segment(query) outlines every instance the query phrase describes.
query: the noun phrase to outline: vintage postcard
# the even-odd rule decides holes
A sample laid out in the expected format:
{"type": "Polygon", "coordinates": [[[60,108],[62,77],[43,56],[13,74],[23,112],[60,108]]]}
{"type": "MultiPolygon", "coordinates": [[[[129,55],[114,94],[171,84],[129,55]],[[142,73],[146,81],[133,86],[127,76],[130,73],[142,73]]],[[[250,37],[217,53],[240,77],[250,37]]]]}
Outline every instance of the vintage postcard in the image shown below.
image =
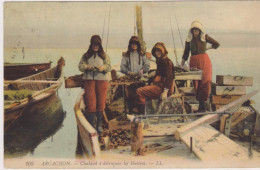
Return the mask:
{"type": "Polygon", "coordinates": [[[260,168],[260,95],[258,91],[260,86],[260,75],[256,69],[260,66],[260,23],[258,17],[260,13],[260,1],[137,1],[133,2],[119,1],[48,1],[4,1],[3,6],[3,109],[3,168],[18,169],[119,169],[208,168],[260,168]]]}

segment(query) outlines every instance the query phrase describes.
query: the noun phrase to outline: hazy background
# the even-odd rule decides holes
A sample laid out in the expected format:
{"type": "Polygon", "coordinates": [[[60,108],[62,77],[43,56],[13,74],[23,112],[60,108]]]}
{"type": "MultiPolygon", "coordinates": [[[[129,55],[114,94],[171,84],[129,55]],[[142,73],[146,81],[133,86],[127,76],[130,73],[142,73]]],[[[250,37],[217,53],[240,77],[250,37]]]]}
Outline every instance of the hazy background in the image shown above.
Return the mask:
{"type": "Polygon", "coordinates": [[[171,34],[170,17],[177,49],[182,47],[175,18],[177,18],[183,42],[184,44],[191,21],[200,20],[204,26],[207,33],[219,41],[222,47],[228,48],[231,47],[259,47],[260,41],[260,11],[260,1],[211,1],[184,2],[4,2],[4,48],[17,48],[21,47],[28,48],[88,48],[90,36],[96,34],[103,35],[103,45],[109,48],[126,48],[130,37],[134,34],[135,10],[135,5],[142,5],[143,15],[144,38],[149,49],[158,41],[164,41],[167,47],[173,47],[173,43],[171,34]],[[108,32],[108,22],[109,24],[109,35],[108,32]],[[109,10],[110,12],[110,21],[109,18],[109,10]]]}

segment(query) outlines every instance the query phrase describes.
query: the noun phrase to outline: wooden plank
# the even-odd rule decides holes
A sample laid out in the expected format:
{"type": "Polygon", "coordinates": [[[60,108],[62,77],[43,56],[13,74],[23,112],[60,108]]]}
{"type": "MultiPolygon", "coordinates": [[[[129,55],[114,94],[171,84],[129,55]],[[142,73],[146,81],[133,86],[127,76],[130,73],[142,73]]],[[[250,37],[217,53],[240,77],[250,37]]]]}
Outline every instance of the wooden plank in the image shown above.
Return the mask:
{"type": "MultiPolygon", "coordinates": [[[[231,127],[235,126],[238,123],[253,113],[253,111],[247,107],[240,107],[239,109],[232,114],[231,119],[231,127]]],[[[225,128],[225,123],[226,119],[228,116],[229,115],[224,115],[221,117],[220,124],[220,129],[219,131],[223,133],[225,128]]]]}
{"type": "Polygon", "coordinates": [[[212,91],[213,95],[245,95],[246,93],[246,86],[218,86],[213,85],[212,87],[212,91]]]}
{"type": "MultiPolygon", "coordinates": [[[[43,83],[37,83],[36,85],[38,86],[39,90],[45,89],[44,88],[43,83]]],[[[40,80],[42,80],[40,76],[40,74],[39,74],[35,76],[37,78],[35,79],[39,81],[40,80]]]]}
{"type": "Polygon", "coordinates": [[[77,125],[79,130],[80,138],[81,136],[81,141],[83,146],[83,150],[84,150],[87,157],[95,158],[100,156],[100,148],[98,139],[98,135],[96,131],[89,123],[85,118],[83,114],[80,110],[77,110],[75,114],[76,115],[77,125]]]}
{"type": "Polygon", "coordinates": [[[252,86],[253,84],[253,77],[238,76],[224,75],[217,75],[216,78],[216,83],[219,85],[228,85],[245,86],[252,86]]]}
{"type": "Polygon", "coordinates": [[[105,111],[103,111],[103,115],[106,122],[107,123],[108,123],[108,119],[105,111]]]}
{"type": "Polygon", "coordinates": [[[52,78],[52,75],[50,70],[48,70],[47,72],[46,70],[47,78],[48,76],[47,80],[52,78]]]}
{"type": "MultiPolygon", "coordinates": [[[[180,135],[181,137],[181,134],[185,133],[190,130],[191,130],[197,126],[198,126],[202,124],[209,124],[213,123],[221,118],[220,115],[216,114],[210,114],[212,115],[207,115],[200,118],[187,125],[177,129],[175,132],[175,137],[177,140],[181,140],[180,135]]],[[[255,90],[248,94],[244,96],[243,96],[236,100],[215,111],[216,113],[221,112],[227,112],[231,114],[239,108],[244,102],[248,100],[257,93],[258,93],[258,90],[255,90]]]]}
{"type": "Polygon", "coordinates": [[[144,123],[142,122],[139,122],[135,123],[131,123],[131,150],[132,152],[136,152],[140,151],[141,147],[142,147],[143,139],[143,131],[144,123]]]}
{"type": "MultiPolygon", "coordinates": [[[[34,90],[34,87],[31,83],[30,86],[31,84],[31,89],[34,90]]],[[[32,80],[32,78],[28,79],[31,80],[32,80]]]]}
{"type": "Polygon", "coordinates": [[[180,92],[182,92],[186,94],[195,94],[195,88],[193,87],[180,87],[178,88],[180,92]]]}
{"type": "Polygon", "coordinates": [[[135,81],[121,82],[114,82],[110,81],[109,83],[110,87],[112,85],[118,86],[119,85],[128,85],[141,83],[141,81],[135,81]]]}
{"type": "Polygon", "coordinates": [[[201,80],[202,76],[203,75],[175,75],[175,80],[201,80]]]}
{"type": "MultiPolygon", "coordinates": [[[[39,87],[37,87],[37,84],[33,84],[31,83],[33,87],[32,89],[35,91],[39,90],[39,87]]],[[[27,81],[31,80],[34,81],[37,79],[35,77],[37,76],[34,76],[29,78],[28,77],[27,81]]],[[[27,83],[26,85],[28,85],[27,83]]]]}
{"type": "Polygon", "coordinates": [[[254,132],[254,136],[256,136],[260,137],[260,114],[254,107],[250,105],[251,109],[256,113],[256,119],[254,132]]]}
{"type": "Polygon", "coordinates": [[[229,103],[241,97],[241,95],[234,95],[236,96],[228,95],[222,95],[218,96],[216,95],[212,95],[212,104],[220,105],[224,105],[229,103]]]}
{"type": "Polygon", "coordinates": [[[88,157],[92,158],[96,158],[100,157],[101,153],[100,146],[99,144],[97,131],[92,127],[86,119],[81,110],[81,106],[83,98],[84,90],[80,93],[80,94],[76,101],[76,103],[74,107],[74,110],[78,128],[81,139],[82,145],[84,152],[85,156],[88,157]]]}
{"type": "MultiPolygon", "coordinates": [[[[40,79],[42,80],[46,80],[45,79],[43,75],[45,74],[38,74],[40,75],[40,79]]],[[[45,89],[47,86],[46,84],[42,84],[45,89]]]]}
{"type": "Polygon", "coordinates": [[[143,136],[148,137],[170,136],[173,136],[175,131],[178,129],[176,128],[183,126],[187,124],[188,123],[158,123],[154,124],[150,123],[151,124],[145,124],[144,127],[143,132],[143,136]]]}
{"type": "Polygon", "coordinates": [[[193,142],[192,149],[193,152],[199,159],[204,160],[210,160],[214,161],[221,160],[230,160],[228,161],[237,160],[247,160],[249,159],[248,154],[248,149],[241,146],[231,140],[223,134],[219,132],[213,128],[209,125],[200,125],[195,128],[187,133],[182,135],[181,138],[184,143],[190,148],[191,145],[190,140],[191,136],[192,138],[192,144],[193,142]]]}
{"type": "Polygon", "coordinates": [[[38,80],[32,79],[34,80],[22,80],[8,81],[4,81],[5,84],[29,84],[33,83],[37,84],[35,83],[40,84],[57,84],[61,82],[59,81],[54,81],[42,80],[38,80]]]}
{"type": "MultiPolygon", "coordinates": [[[[34,84],[35,88],[35,89],[40,90],[41,90],[40,86],[38,84],[34,84]]],[[[34,78],[34,80],[38,81],[39,80],[38,75],[35,75],[34,78]]]]}
{"type": "Polygon", "coordinates": [[[231,119],[232,118],[231,128],[232,127],[236,125],[243,120],[255,112],[253,111],[247,107],[242,107],[236,112],[235,113],[237,114],[232,115],[231,119]]]}
{"type": "Polygon", "coordinates": [[[57,69],[57,67],[54,69],[50,70],[51,75],[51,79],[52,78],[56,77],[54,76],[57,69]],[[54,70],[55,70],[55,71],[54,72],[54,70]]]}
{"type": "Polygon", "coordinates": [[[111,130],[115,130],[120,129],[129,130],[131,129],[131,125],[130,121],[121,121],[115,120],[118,118],[115,118],[109,121],[108,122],[108,128],[111,130]]]}
{"type": "Polygon", "coordinates": [[[212,104],[212,108],[214,112],[215,111],[219,109],[224,106],[226,105],[220,105],[212,104]]]}
{"type": "Polygon", "coordinates": [[[220,127],[219,131],[222,133],[224,133],[225,128],[225,124],[226,120],[228,117],[228,115],[223,115],[220,120],[220,127]]]}

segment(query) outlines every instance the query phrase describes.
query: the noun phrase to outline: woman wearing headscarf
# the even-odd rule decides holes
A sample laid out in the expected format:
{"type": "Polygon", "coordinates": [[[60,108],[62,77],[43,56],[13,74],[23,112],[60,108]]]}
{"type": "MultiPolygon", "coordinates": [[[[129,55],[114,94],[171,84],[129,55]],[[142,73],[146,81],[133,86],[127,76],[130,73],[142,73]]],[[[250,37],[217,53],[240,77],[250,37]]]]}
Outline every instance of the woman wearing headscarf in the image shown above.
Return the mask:
{"type": "Polygon", "coordinates": [[[139,108],[139,112],[144,113],[146,98],[155,99],[161,98],[163,100],[165,99],[173,93],[173,81],[175,77],[174,70],[174,66],[172,61],[167,56],[168,52],[163,42],[159,42],[154,45],[154,46],[152,50],[152,54],[156,59],[157,68],[155,76],[150,80],[151,82],[152,80],[153,84],[148,86],[138,88],[136,92],[139,98],[135,101],[140,105],[139,108]]]}
{"type": "Polygon", "coordinates": [[[202,79],[198,81],[194,81],[194,85],[196,94],[196,98],[199,102],[199,107],[198,112],[204,112],[206,111],[204,102],[207,101],[210,93],[212,77],[212,66],[211,61],[207,53],[206,54],[207,46],[206,48],[207,43],[209,43],[213,46],[210,47],[216,49],[218,48],[220,44],[215,40],[205,33],[205,32],[202,25],[199,21],[193,21],[186,40],[184,53],[182,59],[182,63],[181,65],[183,66],[186,60],[187,62],[189,55],[190,51],[191,52],[191,56],[189,66],[190,64],[190,68],[196,68],[202,70],[202,79]]]}
{"type": "Polygon", "coordinates": [[[79,64],[79,70],[84,73],[83,75],[85,94],[84,98],[85,98],[86,109],[84,114],[89,123],[95,128],[94,121],[95,117],[97,117],[97,124],[96,128],[99,133],[103,132],[102,123],[102,118],[106,100],[108,85],[108,79],[109,81],[108,73],[111,69],[110,60],[108,56],[104,51],[102,45],[101,39],[99,35],[92,35],[89,48],[85,54],[84,53],[79,64]]]}
{"type": "Polygon", "coordinates": [[[142,51],[141,46],[139,40],[137,36],[132,36],[130,40],[129,41],[128,48],[126,52],[124,52],[122,57],[121,64],[120,68],[122,73],[127,74],[134,74],[138,73],[143,74],[148,72],[150,67],[150,63],[148,58],[146,57],[145,52],[142,51]]]}
{"type": "MultiPolygon", "coordinates": [[[[146,56],[144,51],[143,53],[138,37],[136,36],[132,36],[129,41],[128,48],[126,52],[124,52],[122,57],[120,69],[121,72],[127,75],[132,75],[137,74],[141,75],[146,73],[149,71],[150,67],[150,62],[148,58],[146,56]]],[[[129,86],[127,86],[127,92],[129,111],[132,112],[133,112],[133,107],[135,106],[134,99],[136,99],[137,95],[135,90],[144,84],[133,84],[129,86]]]]}

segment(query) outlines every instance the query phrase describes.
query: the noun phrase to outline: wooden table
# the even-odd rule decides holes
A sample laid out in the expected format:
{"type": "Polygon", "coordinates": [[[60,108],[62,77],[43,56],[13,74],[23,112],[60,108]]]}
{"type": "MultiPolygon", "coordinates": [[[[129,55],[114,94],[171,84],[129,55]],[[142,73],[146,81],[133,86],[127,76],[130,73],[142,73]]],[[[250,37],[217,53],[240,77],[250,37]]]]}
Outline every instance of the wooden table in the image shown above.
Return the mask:
{"type": "Polygon", "coordinates": [[[127,99],[126,92],[127,94],[126,87],[127,86],[129,86],[133,84],[139,84],[144,82],[142,81],[129,81],[125,82],[109,82],[109,85],[113,86],[117,86],[122,85],[122,89],[124,101],[124,108],[126,115],[128,112],[127,108],[128,109],[127,99]]]}

